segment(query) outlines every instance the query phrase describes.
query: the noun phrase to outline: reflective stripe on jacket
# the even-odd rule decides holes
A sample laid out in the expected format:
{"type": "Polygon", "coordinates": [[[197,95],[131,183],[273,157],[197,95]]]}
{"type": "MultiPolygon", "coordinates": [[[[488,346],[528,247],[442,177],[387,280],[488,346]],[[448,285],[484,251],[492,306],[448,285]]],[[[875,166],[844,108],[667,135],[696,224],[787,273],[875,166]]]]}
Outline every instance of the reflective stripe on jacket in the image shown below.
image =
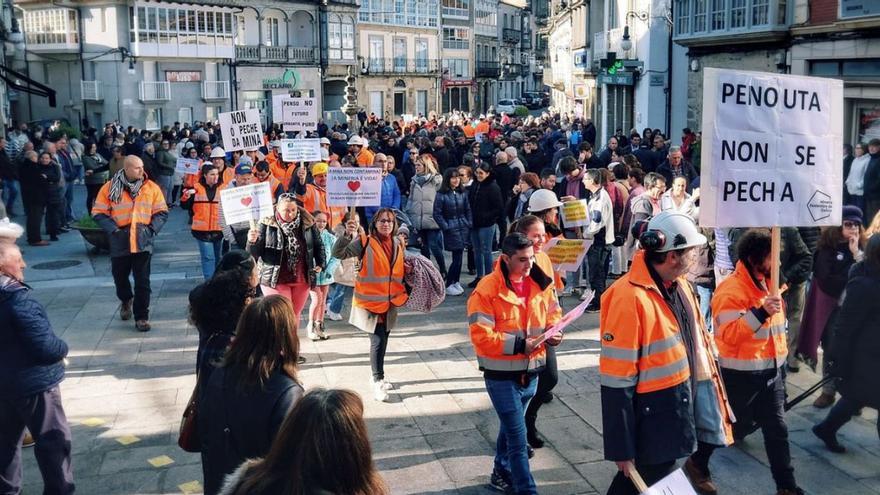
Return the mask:
{"type": "Polygon", "coordinates": [[[787,356],[787,342],[784,310],[768,318],[762,306],[769,293],[766,289],[759,287],[742,261],[738,261],[734,272],[717,287],[711,302],[711,306],[715,327],[715,339],[719,353],[719,363],[722,368],[743,371],[758,371],[775,369],[783,364],[787,356]]]}
{"type": "Polygon", "coordinates": [[[327,214],[329,222],[328,228],[332,228],[342,223],[345,212],[345,207],[337,206],[328,206],[326,200],[326,190],[313,184],[305,184],[305,193],[296,197],[302,202],[304,208],[311,213],[317,211],[321,211],[327,214]]]}
{"type": "Polygon", "coordinates": [[[92,214],[98,224],[109,234],[112,258],[131,253],[151,251],[153,237],[164,223],[167,216],[167,205],[161,189],[152,181],[145,178],[138,195],[134,200],[127,190],[123,190],[119,202],[112,202],[109,197],[112,181],[104,184],[100,190],[93,206],[92,214]],[[122,233],[128,237],[124,240],[119,237],[122,233]]]}
{"type": "Polygon", "coordinates": [[[389,260],[379,240],[360,234],[360,241],[364,249],[361,265],[355,284],[353,300],[354,305],[367,310],[375,314],[382,314],[387,312],[391,306],[399,307],[406,303],[408,297],[404,284],[404,248],[395,237],[392,241],[392,260],[389,260]]]}
{"type": "MultiPolygon", "coordinates": [[[[480,369],[484,371],[517,372],[533,372],[546,366],[544,343],[528,355],[515,353],[517,341],[539,336],[562,318],[562,313],[553,288],[553,280],[541,269],[546,262],[541,261],[534,263],[528,278],[529,295],[523,305],[514,291],[508,285],[505,265],[498,259],[492,273],[480,281],[468,300],[467,307],[471,342],[474,346],[480,369]]],[[[536,253],[537,258],[546,257],[545,253],[536,253]]]]}
{"type": "Polygon", "coordinates": [[[209,200],[206,187],[202,183],[197,183],[194,187],[195,191],[192,208],[193,216],[191,230],[203,232],[218,232],[222,230],[220,223],[220,194],[226,184],[217,184],[215,194],[213,200],[209,200]]]}

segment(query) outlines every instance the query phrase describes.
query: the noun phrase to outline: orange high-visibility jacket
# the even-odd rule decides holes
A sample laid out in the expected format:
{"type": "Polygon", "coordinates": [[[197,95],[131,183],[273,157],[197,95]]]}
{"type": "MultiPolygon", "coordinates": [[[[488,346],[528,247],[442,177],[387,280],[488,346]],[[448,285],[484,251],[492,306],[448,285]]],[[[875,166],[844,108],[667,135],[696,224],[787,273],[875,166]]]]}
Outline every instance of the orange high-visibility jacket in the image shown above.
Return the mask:
{"type": "Polygon", "coordinates": [[[363,147],[360,153],[357,155],[356,160],[357,165],[361,167],[368,167],[373,165],[374,154],[370,150],[365,147],[363,147]]]}
{"type": "MultiPolygon", "coordinates": [[[[156,233],[164,222],[168,210],[166,201],[160,188],[152,181],[145,179],[136,198],[133,199],[127,190],[123,190],[118,202],[111,202],[110,197],[110,192],[112,181],[105,183],[100,190],[93,206],[92,213],[98,223],[109,233],[112,229],[112,225],[108,223],[107,219],[112,220],[118,230],[128,229],[128,253],[137,253],[151,250],[152,240],[152,234],[148,237],[141,237],[143,229],[138,227],[152,227],[156,233]],[[154,216],[160,219],[154,224],[154,216]]],[[[114,256],[113,242],[115,238],[111,233],[111,256],[114,256]]]]}
{"type": "Polygon", "coordinates": [[[220,192],[225,188],[226,184],[218,184],[216,192],[213,200],[209,200],[206,188],[202,183],[197,183],[194,187],[195,190],[193,203],[192,207],[193,215],[191,231],[214,232],[218,232],[222,230],[220,223],[220,192]]]}
{"type": "Polygon", "coordinates": [[[313,184],[305,184],[305,194],[296,196],[302,203],[304,208],[310,213],[317,211],[322,211],[328,214],[329,224],[328,228],[332,228],[341,223],[346,211],[344,206],[331,206],[327,205],[326,196],[326,190],[313,184]]]}
{"type": "MultiPolygon", "coordinates": [[[[467,308],[471,342],[474,346],[480,369],[486,371],[517,372],[528,372],[544,368],[546,361],[546,352],[543,343],[528,355],[515,353],[519,341],[539,336],[561,319],[562,313],[553,286],[553,279],[541,268],[548,263],[540,261],[533,266],[526,282],[529,288],[529,295],[523,304],[508,284],[505,266],[498,260],[492,273],[483,278],[468,299],[467,308]]],[[[546,257],[545,253],[537,253],[536,257],[546,257]]]]}
{"type": "Polygon", "coordinates": [[[265,160],[269,165],[272,176],[286,185],[285,176],[287,172],[287,168],[284,167],[282,159],[280,155],[273,156],[271,152],[266,155],[265,160]]]}
{"type": "Polygon", "coordinates": [[[397,239],[393,239],[392,260],[388,259],[380,241],[360,233],[360,240],[364,250],[360,270],[356,279],[353,297],[353,304],[375,314],[385,314],[392,306],[399,307],[406,303],[408,296],[404,284],[404,247],[397,239]]]}
{"type": "Polygon", "coordinates": [[[762,306],[769,293],[765,288],[758,286],[745,265],[739,260],[733,273],[716,288],[711,303],[711,308],[715,325],[715,339],[719,352],[719,363],[722,368],[743,371],[773,370],[784,364],[787,356],[787,342],[784,310],[768,318],[762,306]]]}

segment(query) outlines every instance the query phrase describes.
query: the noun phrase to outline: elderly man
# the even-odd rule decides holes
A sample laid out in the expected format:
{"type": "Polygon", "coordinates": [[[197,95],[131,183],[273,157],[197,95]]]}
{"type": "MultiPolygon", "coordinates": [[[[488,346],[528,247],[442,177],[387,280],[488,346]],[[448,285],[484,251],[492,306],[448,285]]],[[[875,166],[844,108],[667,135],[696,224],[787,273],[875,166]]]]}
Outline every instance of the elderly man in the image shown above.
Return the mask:
{"type": "Polygon", "coordinates": [[[31,297],[31,289],[23,283],[25,263],[18,246],[4,238],[0,243],[0,321],[4,322],[0,327],[0,373],[4,378],[0,384],[0,493],[20,493],[22,488],[21,444],[27,427],[36,442],[34,453],[43,478],[44,493],[61,494],[75,493],[71,463],[71,434],[62,404],[59,384],[64,378],[64,359],[68,352],[68,345],[56,336],[43,306],[31,297]]]}
{"type": "MultiPolygon", "coordinates": [[[[232,224],[226,224],[222,203],[219,205],[219,221],[224,238],[231,246],[235,246],[239,249],[245,250],[247,242],[247,234],[250,228],[250,222],[246,221],[232,224]]],[[[254,184],[259,182],[255,176],[253,168],[249,161],[241,162],[235,169],[235,177],[229,184],[226,189],[254,184]]],[[[268,175],[268,167],[266,173],[268,175]]]]}
{"type": "Polygon", "coordinates": [[[689,193],[692,189],[692,184],[699,176],[695,168],[688,162],[683,159],[683,154],[680,147],[676,146],[671,146],[668,151],[667,158],[657,169],[657,173],[663,175],[667,184],[672,184],[673,179],[677,177],[684,177],[687,182],[687,189],[689,193]]]}
{"type": "Polygon", "coordinates": [[[123,321],[131,319],[133,310],[137,330],[145,332],[151,329],[149,322],[150,284],[150,265],[153,240],[167,219],[168,209],[161,191],[157,185],[145,177],[142,159],[131,155],[125,158],[124,167],[118,172],[102,187],[94,204],[92,214],[95,220],[109,236],[112,274],[115,282],[117,296],[121,302],[120,317],[123,321]],[[134,294],[128,277],[134,275],[135,284],[134,294]]]}

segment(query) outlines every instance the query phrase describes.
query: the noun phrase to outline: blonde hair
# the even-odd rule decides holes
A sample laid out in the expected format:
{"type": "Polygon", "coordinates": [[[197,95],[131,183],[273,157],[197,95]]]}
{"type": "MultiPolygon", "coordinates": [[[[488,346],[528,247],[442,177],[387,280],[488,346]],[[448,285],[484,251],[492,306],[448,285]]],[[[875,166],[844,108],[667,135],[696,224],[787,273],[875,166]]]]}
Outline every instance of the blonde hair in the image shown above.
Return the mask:
{"type": "Polygon", "coordinates": [[[865,237],[869,238],[880,231],[880,210],[875,216],[874,216],[869,225],[865,231],[865,237]]]}

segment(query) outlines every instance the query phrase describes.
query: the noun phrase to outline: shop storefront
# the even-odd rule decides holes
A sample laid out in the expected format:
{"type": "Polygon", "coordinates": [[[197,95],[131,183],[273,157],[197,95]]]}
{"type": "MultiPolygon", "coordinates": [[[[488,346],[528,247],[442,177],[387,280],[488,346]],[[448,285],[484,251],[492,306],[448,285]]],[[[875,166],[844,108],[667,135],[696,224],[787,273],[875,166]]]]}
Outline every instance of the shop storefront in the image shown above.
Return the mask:
{"type": "Polygon", "coordinates": [[[273,67],[239,66],[237,70],[238,85],[237,103],[239,108],[256,108],[260,110],[264,125],[268,126],[275,118],[272,114],[272,96],[280,94],[288,94],[292,96],[317,98],[316,104],[320,107],[322,103],[322,85],[319,68],[313,67],[273,67]]]}

